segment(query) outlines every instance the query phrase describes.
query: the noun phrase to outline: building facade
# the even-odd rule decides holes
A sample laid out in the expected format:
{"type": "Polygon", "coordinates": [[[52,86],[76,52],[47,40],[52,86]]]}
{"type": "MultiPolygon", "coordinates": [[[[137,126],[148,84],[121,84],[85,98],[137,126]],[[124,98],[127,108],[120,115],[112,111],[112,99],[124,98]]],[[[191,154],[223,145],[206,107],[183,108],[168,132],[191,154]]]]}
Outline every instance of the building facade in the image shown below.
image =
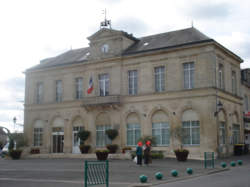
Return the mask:
{"type": "Polygon", "coordinates": [[[241,77],[240,65],[242,59],[209,37],[192,27],[187,29],[170,32],[138,38],[126,32],[103,28],[98,31],[88,38],[90,42],[88,47],[69,51],[56,57],[43,60],[38,65],[27,70],[26,75],[24,132],[28,139],[31,147],[39,147],[42,153],[79,153],[78,143],[76,134],[81,127],[88,130],[92,133],[86,143],[92,145],[92,151],[103,148],[110,142],[105,134],[105,130],[111,128],[117,129],[119,133],[118,137],[112,143],[118,144],[120,149],[125,146],[136,146],[138,138],[148,135],[156,137],[156,145],[152,149],[164,151],[166,156],[175,154],[172,151],[180,146],[180,142],[173,134],[175,128],[183,128],[182,145],[189,150],[191,156],[203,157],[204,151],[212,151],[222,155],[230,155],[233,151],[233,144],[243,142],[244,136],[242,98],[240,77],[241,77]]]}
{"type": "Polygon", "coordinates": [[[242,85],[243,107],[243,116],[245,131],[245,143],[249,145],[250,143],[250,107],[249,109],[250,105],[250,68],[241,70],[241,81],[242,85]]]}

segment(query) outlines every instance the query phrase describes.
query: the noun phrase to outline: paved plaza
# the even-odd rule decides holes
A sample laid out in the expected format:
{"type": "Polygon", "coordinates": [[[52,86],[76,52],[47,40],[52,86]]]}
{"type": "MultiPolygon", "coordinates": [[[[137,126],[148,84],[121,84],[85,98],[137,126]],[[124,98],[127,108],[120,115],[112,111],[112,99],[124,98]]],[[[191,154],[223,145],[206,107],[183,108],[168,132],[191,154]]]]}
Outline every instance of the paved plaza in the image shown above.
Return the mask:
{"type": "MultiPolygon", "coordinates": [[[[84,176],[84,159],[24,159],[18,160],[0,159],[0,186],[10,187],[13,186],[26,187],[33,186],[40,187],[44,186],[63,187],[69,186],[67,187],[75,186],[73,187],[83,186],[84,176]]],[[[184,180],[191,177],[186,172],[186,168],[190,167],[193,168],[194,173],[192,177],[210,174],[216,172],[221,172],[220,162],[223,160],[216,160],[215,169],[204,169],[203,161],[193,160],[189,160],[186,162],[179,162],[172,158],[166,158],[168,159],[154,160],[152,164],[148,166],[138,166],[131,160],[109,160],[110,168],[110,186],[127,187],[139,182],[139,176],[142,174],[148,176],[148,182],[153,184],[166,183],[175,180],[184,180]],[[161,171],[165,178],[161,181],[157,181],[154,176],[155,173],[161,171]],[[176,179],[171,176],[171,169],[175,169],[179,171],[179,175],[176,179]]],[[[234,157],[225,160],[228,164],[232,160],[242,159],[244,164],[245,164],[250,162],[249,155],[246,156],[234,157]]]]}

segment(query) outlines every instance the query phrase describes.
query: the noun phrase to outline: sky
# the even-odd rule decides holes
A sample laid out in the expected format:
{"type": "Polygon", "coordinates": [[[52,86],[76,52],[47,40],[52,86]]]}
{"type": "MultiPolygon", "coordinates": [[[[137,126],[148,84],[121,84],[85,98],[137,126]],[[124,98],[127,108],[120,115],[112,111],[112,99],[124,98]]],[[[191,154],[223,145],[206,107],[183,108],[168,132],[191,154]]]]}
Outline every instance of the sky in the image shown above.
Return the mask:
{"type": "Polygon", "coordinates": [[[176,1],[164,0],[21,0],[0,0],[0,58],[1,62],[0,75],[0,125],[8,128],[12,131],[17,130],[21,131],[21,128],[14,127],[13,118],[16,117],[18,124],[23,124],[24,93],[25,87],[25,70],[40,63],[40,60],[58,55],[71,49],[87,47],[89,42],[86,38],[97,32],[100,28],[100,22],[104,20],[103,10],[106,9],[107,15],[107,19],[111,20],[111,24],[113,29],[125,31],[139,37],[166,32],[187,28],[193,26],[211,38],[215,40],[242,58],[245,62],[241,64],[241,68],[250,68],[250,26],[249,22],[250,16],[250,1],[246,0],[237,1],[235,0],[180,0],[176,1]]]}

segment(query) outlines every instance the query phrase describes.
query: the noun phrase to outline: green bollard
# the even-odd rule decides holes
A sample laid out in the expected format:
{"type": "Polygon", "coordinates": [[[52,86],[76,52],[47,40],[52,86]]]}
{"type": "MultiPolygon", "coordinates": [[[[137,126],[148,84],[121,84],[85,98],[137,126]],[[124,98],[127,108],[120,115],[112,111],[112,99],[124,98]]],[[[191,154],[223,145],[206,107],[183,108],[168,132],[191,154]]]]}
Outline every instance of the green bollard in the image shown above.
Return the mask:
{"type": "Polygon", "coordinates": [[[163,174],[161,172],[157,172],[156,174],[155,172],[155,177],[157,180],[161,180],[163,178],[163,174]]]}
{"type": "Polygon", "coordinates": [[[226,168],[227,166],[228,165],[224,162],[220,162],[222,163],[220,164],[222,168],[226,168]]]}
{"type": "Polygon", "coordinates": [[[143,175],[139,175],[141,176],[139,178],[141,183],[146,183],[147,181],[147,176],[143,175]]]}
{"type": "Polygon", "coordinates": [[[173,177],[177,177],[178,175],[178,171],[177,170],[173,170],[172,169],[171,174],[173,177]]]}
{"type": "Polygon", "coordinates": [[[230,165],[233,167],[237,166],[235,165],[237,164],[233,161],[231,161],[230,165]]]}
{"type": "Polygon", "coordinates": [[[243,161],[242,160],[238,160],[237,162],[239,166],[240,164],[240,167],[243,163],[243,161]]]}
{"type": "Polygon", "coordinates": [[[187,174],[192,175],[193,173],[193,169],[191,168],[187,168],[186,170],[187,174]]]}

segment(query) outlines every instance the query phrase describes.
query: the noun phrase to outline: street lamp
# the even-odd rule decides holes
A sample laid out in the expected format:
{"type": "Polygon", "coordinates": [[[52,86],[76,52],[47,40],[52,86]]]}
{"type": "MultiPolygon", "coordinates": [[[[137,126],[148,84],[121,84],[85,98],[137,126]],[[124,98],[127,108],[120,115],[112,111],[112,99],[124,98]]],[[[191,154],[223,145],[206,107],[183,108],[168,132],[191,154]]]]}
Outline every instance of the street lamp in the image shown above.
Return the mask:
{"type": "Polygon", "coordinates": [[[15,122],[17,122],[17,118],[14,116],[13,120],[14,126],[14,132],[15,130],[15,125],[18,125],[23,127],[23,124],[17,123],[15,122]]]}

